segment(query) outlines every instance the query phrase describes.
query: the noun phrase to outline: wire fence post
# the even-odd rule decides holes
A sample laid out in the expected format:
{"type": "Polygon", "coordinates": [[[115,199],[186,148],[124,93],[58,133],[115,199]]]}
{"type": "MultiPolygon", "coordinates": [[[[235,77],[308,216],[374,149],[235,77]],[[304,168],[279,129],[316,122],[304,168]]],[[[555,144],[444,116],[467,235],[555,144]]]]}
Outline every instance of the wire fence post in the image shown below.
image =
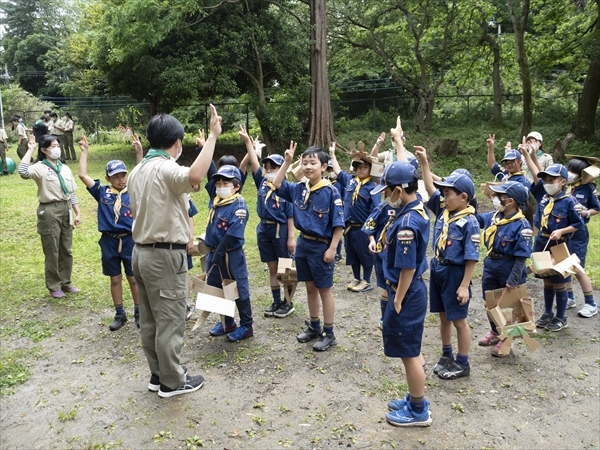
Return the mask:
{"type": "Polygon", "coordinates": [[[249,105],[250,104],[246,103],[246,130],[248,130],[250,129],[249,122],[249,105]]]}
{"type": "Polygon", "coordinates": [[[470,97],[471,96],[467,95],[467,123],[469,123],[470,119],[470,97]]]}
{"type": "Polygon", "coordinates": [[[372,103],[373,109],[373,131],[375,131],[377,130],[376,121],[377,114],[376,107],[376,100],[377,99],[373,98],[373,105],[372,103]]]}

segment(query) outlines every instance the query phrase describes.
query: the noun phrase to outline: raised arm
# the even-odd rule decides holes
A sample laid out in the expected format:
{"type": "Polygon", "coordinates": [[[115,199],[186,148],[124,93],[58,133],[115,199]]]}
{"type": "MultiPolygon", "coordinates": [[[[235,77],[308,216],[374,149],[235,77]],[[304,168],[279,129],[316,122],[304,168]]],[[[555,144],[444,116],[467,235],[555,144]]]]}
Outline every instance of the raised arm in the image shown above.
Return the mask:
{"type": "Polygon", "coordinates": [[[486,139],[487,147],[487,162],[490,169],[493,169],[496,163],[494,152],[495,134],[490,134],[489,133],[487,141],[486,139]]]}
{"type": "Polygon", "coordinates": [[[522,143],[518,145],[518,149],[521,153],[525,160],[530,172],[531,172],[534,184],[537,184],[539,180],[538,173],[543,170],[540,165],[537,159],[536,152],[530,152],[528,146],[526,142],[526,137],[522,137],[522,143]]]}
{"type": "Polygon", "coordinates": [[[386,134],[385,132],[382,132],[380,136],[377,138],[376,142],[372,148],[370,156],[375,157],[377,157],[381,146],[385,140],[386,134]]]}
{"type": "Polygon", "coordinates": [[[222,119],[217,113],[216,109],[211,103],[210,108],[211,112],[210,127],[210,133],[203,149],[196,158],[194,162],[191,166],[188,175],[190,185],[195,186],[199,184],[206,174],[213,157],[217,139],[221,133],[222,129],[221,127],[222,119]]]}
{"type": "Polygon", "coordinates": [[[294,141],[290,141],[290,147],[285,151],[284,156],[285,161],[278,171],[274,180],[273,183],[276,189],[279,189],[285,178],[287,170],[292,163],[294,155],[297,145],[294,141]]]}
{"type": "Polygon", "coordinates": [[[248,134],[245,126],[240,124],[240,130],[238,133],[240,137],[245,143],[247,153],[244,158],[245,160],[247,156],[251,165],[252,171],[255,175],[260,169],[260,162],[258,161],[258,157],[252,140],[248,134]]]}
{"type": "Polygon", "coordinates": [[[341,168],[337,160],[335,152],[336,146],[336,142],[333,142],[331,146],[329,148],[329,152],[331,159],[332,166],[333,170],[336,175],[340,173],[341,172],[341,168]]]}
{"type": "Polygon", "coordinates": [[[143,158],[143,150],[141,142],[139,136],[138,136],[134,134],[132,140],[132,145],[136,154],[136,165],[140,163],[142,163],[141,162],[143,158]]]}
{"type": "Polygon", "coordinates": [[[408,162],[408,158],[405,151],[404,144],[404,135],[401,124],[401,120],[400,116],[397,116],[397,120],[396,127],[391,129],[390,130],[393,142],[395,143],[396,154],[397,160],[402,161],[408,162]]]}
{"type": "Polygon", "coordinates": [[[82,136],[79,142],[79,146],[81,153],[79,165],[78,170],[78,175],[80,179],[85,185],[88,188],[92,188],[95,183],[93,179],[87,174],[87,163],[89,148],[89,144],[84,134],[82,136]]]}
{"type": "Polygon", "coordinates": [[[423,179],[426,190],[431,197],[436,190],[434,185],[432,175],[429,166],[426,150],[424,147],[418,146],[414,146],[415,150],[415,154],[419,161],[422,169],[423,179]]]}

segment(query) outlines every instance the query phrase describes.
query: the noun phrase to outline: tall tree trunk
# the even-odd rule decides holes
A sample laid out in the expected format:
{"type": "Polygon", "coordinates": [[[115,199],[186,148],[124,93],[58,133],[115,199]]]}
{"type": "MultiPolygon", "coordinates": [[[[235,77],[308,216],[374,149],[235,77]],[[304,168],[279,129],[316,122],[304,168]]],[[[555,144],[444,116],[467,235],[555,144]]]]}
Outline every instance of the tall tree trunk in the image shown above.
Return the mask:
{"type": "Polygon", "coordinates": [[[269,115],[267,109],[268,109],[268,105],[265,100],[264,102],[260,102],[258,106],[254,111],[261,130],[262,141],[265,145],[265,149],[268,154],[274,153],[276,148],[268,122],[269,115]]]}
{"type": "Polygon", "coordinates": [[[427,105],[427,101],[424,95],[419,91],[418,97],[419,103],[417,108],[416,123],[416,128],[418,132],[425,133],[426,131],[426,123],[427,105]]]}
{"type": "Polygon", "coordinates": [[[425,122],[425,132],[428,133],[432,130],[434,111],[436,91],[430,90],[427,94],[427,100],[425,122]]]}
{"type": "Polygon", "coordinates": [[[326,53],[327,47],[326,24],[326,0],[309,0],[310,10],[311,39],[310,60],[311,88],[310,102],[309,133],[308,146],[314,145],[326,148],[335,140],[330,99],[326,53]]]}
{"type": "Polygon", "coordinates": [[[507,4],[514,29],[515,42],[517,58],[517,62],[521,73],[523,97],[522,99],[523,107],[520,135],[523,136],[527,135],[531,129],[533,109],[531,79],[524,39],[525,30],[527,23],[530,4],[530,0],[522,0],[522,5],[520,11],[516,11],[513,3],[520,0],[507,0],[507,4]]]}
{"type": "Polygon", "coordinates": [[[493,85],[493,124],[497,126],[502,126],[502,87],[500,71],[501,56],[500,51],[500,47],[495,37],[489,34],[488,31],[489,26],[487,17],[482,12],[482,18],[481,25],[482,33],[481,42],[486,43],[492,51],[493,55],[492,77],[493,85]]]}
{"type": "MultiPolygon", "coordinates": [[[[592,136],[595,132],[595,119],[597,112],[598,104],[600,97],[600,51],[597,47],[591,49],[591,61],[580,98],[576,118],[572,128],[573,133],[576,135],[577,139],[584,140],[592,136]]],[[[600,0],[596,0],[596,4],[598,9],[598,16],[596,20],[595,31],[596,36],[600,36],[600,0]]],[[[599,38],[597,39],[596,46],[600,46],[599,38]]]]}

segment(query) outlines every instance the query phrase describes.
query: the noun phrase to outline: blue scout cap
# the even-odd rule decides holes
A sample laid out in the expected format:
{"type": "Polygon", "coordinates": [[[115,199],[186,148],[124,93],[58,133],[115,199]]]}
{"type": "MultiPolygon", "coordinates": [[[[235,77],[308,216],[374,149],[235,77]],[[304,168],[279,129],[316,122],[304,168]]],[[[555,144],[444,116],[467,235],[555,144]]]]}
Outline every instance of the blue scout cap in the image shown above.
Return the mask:
{"type": "Polygon", "coordinates": [[[405,150],[406,156],[407,154],[408,162],[417,170],[418,170],[420,166],[420,164],[417,158],[410,152],[405,150]]]}
{"type": "Polygon", "coordinates": [[[128,171],[123,161],[119,160],[112,160],[107,163],[106,168],[106,175],[110,177],[118,173],[127,173],[128,171]]]}
{"type": "Polygon", "coordinates": [[[264,158],[260,161],[264,164],[268,161],[270,161],[274,164],[278,166],[282,166],[283,165],[285,161],[284,157],[278,154],[271,154],[264,158]]]}
{"type": "Polygon", "coordinates": [[[457,168],[459,169],[455,169],[450,175],[451,176],[461,175],[465,175],[469,177],[472,181],[473,179],[472,175],[467,169],[461,168],[457,168]]]}
{"type": "Polygon", "coordinates": [[[224,165],[214,174],[212,176],[213,179],[217,177],[219,177],[231,179],[236,178],[240,180],[241,180],[241,174],[238,168],[232,165],[224,165]]]}
{"type": "Polygon", "coordinates": [[[451,187],[458,190],[459,192],[467,194],[469,201],[475,197],[475,187],[473,182],[469,176],[465,174],[456,174],[448,177],[443,181],[434,181],[434,185],[439,189],[445,187],[451,187]]]}
{"type": "Polygon", "coordinates": [[[507,195],[515,200],[517,204],[522,205],[526,202],[529,194],[527,188],[522,184],[518,182],[509,181],[498,185],[491,185],[489,186],[492,191],[498,193],[503,193],[507,195]]]}
{"type": "Polygon", "coordinates": [[[407,187],[407,184],[415,180],[415,173],[416,169],[409,163],[402,161],[396,161],[385,167],[385,168],[379,185],[371,191],[371,195],[375,195],[383,191],[389,186],[398,186],[407,187]]]}
{"type": "Polygon", "coordinates": [[[520,161],[521,157],[521,153],[517,150],[510,150],[506,152],[501,162],[515,160],[519,159],[520,161]]]}
{"type": "Polygon", "coordinates": [[[552,164],[544,171],[539,172],[537,175],[538,178],[543,178],[544,175],[549,175],[554,177],[558,176],[562,177],[566,179],[568,178],[568,170],[564,165],[560,164],[552,164]]]}

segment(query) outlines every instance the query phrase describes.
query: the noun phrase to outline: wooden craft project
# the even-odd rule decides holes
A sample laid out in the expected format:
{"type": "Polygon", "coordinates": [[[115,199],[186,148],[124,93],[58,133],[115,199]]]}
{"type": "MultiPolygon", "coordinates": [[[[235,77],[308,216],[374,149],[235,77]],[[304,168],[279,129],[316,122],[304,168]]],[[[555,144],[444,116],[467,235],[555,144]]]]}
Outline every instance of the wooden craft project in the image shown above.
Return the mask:
{"type": "Polygon", "coordinates": [[[200,313],[200,316],[191,330],[194,331],[202,325],[207,319],[211,312],[220,314],[222,323],[225,330],[224,316],[233,317],[235,312],[235,300],[239,298],[239,294],[236,281],[229,279],[223,279],[223,289],[206,284],[210,272],[215,267],[220,271],[219,266],[214,266],[206,273],[192,278],[192,292],[197,293],[196,308],[200,313]]]}
{"type": "Polygon", "coordinates": [[[282,283],[284,290],[285,303],[290,304],[296,291],[298,282],[297,277],[296,268],[292,267],[294,261],[290,258],[279,258],[278,262],[277,279],[282,283]]]}

